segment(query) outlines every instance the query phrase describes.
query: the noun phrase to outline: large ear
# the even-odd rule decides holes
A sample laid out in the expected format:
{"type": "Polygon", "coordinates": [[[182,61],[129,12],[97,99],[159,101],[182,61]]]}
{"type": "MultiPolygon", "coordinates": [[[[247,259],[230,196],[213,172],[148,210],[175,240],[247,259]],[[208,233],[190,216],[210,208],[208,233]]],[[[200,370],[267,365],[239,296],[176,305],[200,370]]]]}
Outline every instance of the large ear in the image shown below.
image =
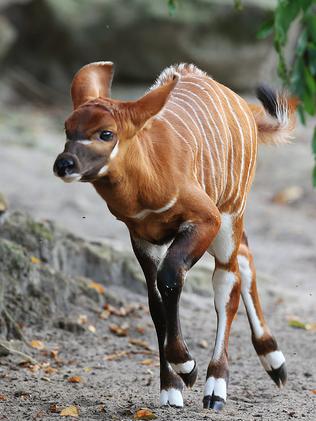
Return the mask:
{"type": "Polygon", "coordinates": [[[163,85],[148,92],[148,93],[138,100],[128,103],[128,111],[132,122],[136,131],[143,127],[148,120],[155,115],[159,113],[167,101],[171,93],[178,81],[179,75],[176,73],[171,81],[163,85]]]}
{"type": "Polygon", "coordinates": [[[113,62],[96,62],[84,66],[75,74],[71,87],[71,93],[74,109],[75,109],[85,102],[100,97],[109,97],[114,70],[113,62]]]}

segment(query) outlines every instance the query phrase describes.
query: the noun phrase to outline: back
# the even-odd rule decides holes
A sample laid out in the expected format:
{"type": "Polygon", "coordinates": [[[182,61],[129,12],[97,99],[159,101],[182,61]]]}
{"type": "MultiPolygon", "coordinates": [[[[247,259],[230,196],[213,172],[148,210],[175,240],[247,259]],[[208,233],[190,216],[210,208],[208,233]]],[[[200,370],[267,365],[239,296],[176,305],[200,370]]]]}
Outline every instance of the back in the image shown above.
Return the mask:
{"type": "Polygon", "coordinates": [[[196,179],[202,189],[210,196],[221,212],[226,212],[240,214],[244,211],[246,197],[251,184],[256,160],[257,144],[257,127],[253,115],[245,101],[229,89],[215,81],[193,65],[182,64],[167,68],[159,77],[152,89],[169,82],[175,74],[180,75],[179,80],[172,92],[165,106],[156,118],[161,121],[173,131],[177,141],[186,145],[194,162],[192,176],[196,179]]]}

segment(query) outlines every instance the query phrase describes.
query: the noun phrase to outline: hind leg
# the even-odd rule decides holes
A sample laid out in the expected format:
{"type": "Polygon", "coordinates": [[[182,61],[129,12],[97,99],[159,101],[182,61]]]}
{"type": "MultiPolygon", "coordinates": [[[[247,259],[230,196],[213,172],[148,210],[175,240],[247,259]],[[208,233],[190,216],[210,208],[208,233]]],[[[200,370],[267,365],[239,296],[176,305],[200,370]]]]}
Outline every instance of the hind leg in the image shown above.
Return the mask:
{"type": "Polygon", "coordinates": [[[238,251],[238,260],[241,277],[241,292],[243,301],[246,308],[248,318],[251,328],[253,345],[264,368],[275,383],[280,388],[286,383],[287,375],[284,355],[279,349],[276,340],[271,334],[263,315],[262,309],[259,298],[256,283],[256,273],[252,254],[249,249],[247,239],[244,232],[241,244],[238,251]]]}
{"type": "Polygon", "coordinates": [[[240,294],[240,276],[238,268],[237,254],[242,233],[242,219],[234,220],[232,215],[227,214],[222,214],[222,224],[219,232],[209,251],[215,258],[215,270],[213,276],[214,300],[217,317],[217,328],[215,345],[212,357],[208,367],[203,402],[204,408],[211,408],[217,410],[221,410],[226,402],[227,389],[229,376],[228,359],[228,343],[232,322],[238,309],[240,294]]]}

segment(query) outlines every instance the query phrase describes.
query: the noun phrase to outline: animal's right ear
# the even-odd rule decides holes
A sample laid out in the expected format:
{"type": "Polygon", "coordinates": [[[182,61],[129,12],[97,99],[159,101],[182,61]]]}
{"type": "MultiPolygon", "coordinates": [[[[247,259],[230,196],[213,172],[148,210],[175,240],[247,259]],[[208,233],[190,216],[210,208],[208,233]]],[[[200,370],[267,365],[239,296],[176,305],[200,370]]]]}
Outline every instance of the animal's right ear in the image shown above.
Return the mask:
{"type": "Polygon", "coordinates": [[[84,66],[75,74],[71,87],[71,95],[74,109],[75,109],[85,102],[101,97],[105,98],[110,97],[110,92],[114,71],[114,67],[112,62],[96,62],[84,66]]]}

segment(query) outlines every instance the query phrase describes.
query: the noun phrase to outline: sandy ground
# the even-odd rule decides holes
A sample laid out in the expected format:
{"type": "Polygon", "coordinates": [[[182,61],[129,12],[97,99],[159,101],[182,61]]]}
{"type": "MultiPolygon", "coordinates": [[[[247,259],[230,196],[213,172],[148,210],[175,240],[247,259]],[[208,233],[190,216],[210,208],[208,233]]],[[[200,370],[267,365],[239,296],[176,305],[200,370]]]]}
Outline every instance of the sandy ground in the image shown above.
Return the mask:
{"type": "MultiPolygon", "coordinates": [[[[15,359],[2,359],[0,369],[0,420],[22,421],[36,419],[49,420],[59,418],[61,414],[51,412],[52,404],[57,404],[57,409],[75,404],[80,410],[80,420],[131,420],[136,409],[146,406],[156,413],[159,420],[287,420],[316,420],[316,396],[312,392],[316,387],[316,332],[290,327],[287,320],[297,317],[303,322],[316,323],[315,299],[316,295],[316,195],[311,186],[312,159],[310,150],[311,126],[307,129],[298,128],[296,143],[280,148],[261,148],[255,184],[248,202],[246,224],[249,240],[256,259],[266,317],[288,361],[289,380],[285,390],[278,391],[260,365],[252,346],[245,311],[241,306],[232,330],[230,345],[231,376],[227,406],[221,414],[202,410],[202,397],[205,374],[214,341],[216,325],[211,293],[204,295],[184,294],[182,301],[182,317],[184,334],[193,355],[197,358],[200,373],[196,385],[184,393],[185,407],[180,409],[158,407],[159,387],[155,334],[145,307],[125,318],[112,317],[108,320],[100,320],[96,314],[85,309],[81,310],[96,329],[95,333],[87,331],[80,335],[53,328],[39,332],[29,329],[26,333],[29,338],[43,340],[47,349],[59,348],[60,365],[42,351],[33,353],[41,363],[48,360],[58,371],[48,375],[41,369],[33,373],[27,368],[17,367],[15,359]],[[133,345],[128,346],[128,337],[135,337],[147,341],[153,351],[148,354],[131,353],[113,361],[104,360],[104,356],[119,351],[144,351],[133,345]],[[290,204],[277,204],[272,202],[272,196],[290,186],[298,187],[299,199],[290,204]],[[109,323],[129,323],[129,336],[119,338],[109,332],[109,323]],[[68,383],[67,378],[74,375],[82,376],[82,381],[77,384],[68,383]],[[208,348],[200,347],[200,340],[207,340],[208,348]],[[148,366],[140,363],[145,359],[153,360],[148,366]],[[8,398],[1,402],[1,394],[8,398]]],[[[74,232],[93,239],[107,239],[122,247],[129,247],[127,229],[113,218],[90,186],[81,184],[73,185],[63,184],[52,175],[52,165],[55,157],[62,149],[63,139],[61,111],[52,111],[49,115],[29,107],[0,111],[0,191],[6,195],[11,207],[27,210],[35,217],[53,219],[74,232]]],[[[133,302],[145,304],[147,298],[126,290],[113,289],[124,305],[133,302]]],[[[201,264],[205,265],[209,263],[206,257],[201,264]]]]}

